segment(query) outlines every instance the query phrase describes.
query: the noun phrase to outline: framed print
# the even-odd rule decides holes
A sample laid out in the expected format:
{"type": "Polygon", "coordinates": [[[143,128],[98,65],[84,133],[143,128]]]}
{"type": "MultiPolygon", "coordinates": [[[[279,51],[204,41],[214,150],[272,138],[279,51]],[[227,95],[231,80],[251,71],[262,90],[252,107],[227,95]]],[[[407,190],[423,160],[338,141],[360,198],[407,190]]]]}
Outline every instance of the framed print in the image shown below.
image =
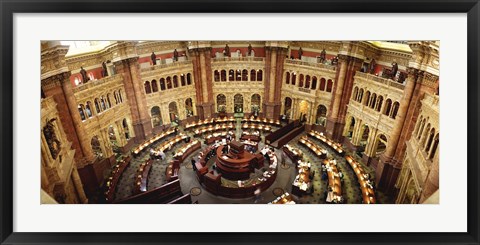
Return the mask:
{"type": "Polygon", "coordinates": [[[478,170],[476,153],[478,149],[478,1],[418,1],[408,2],[344,1],[340,2],[242,1],[219,2],[205,1],[158,1],[145,3],[104,1],[92,2],[40,1],[2,1],[2,75],[1,186],[2,209],[1,244],[79,243],[92,244],[185,243],[216,244],[401,243],[426,243],[478,244],[478,170]]]}

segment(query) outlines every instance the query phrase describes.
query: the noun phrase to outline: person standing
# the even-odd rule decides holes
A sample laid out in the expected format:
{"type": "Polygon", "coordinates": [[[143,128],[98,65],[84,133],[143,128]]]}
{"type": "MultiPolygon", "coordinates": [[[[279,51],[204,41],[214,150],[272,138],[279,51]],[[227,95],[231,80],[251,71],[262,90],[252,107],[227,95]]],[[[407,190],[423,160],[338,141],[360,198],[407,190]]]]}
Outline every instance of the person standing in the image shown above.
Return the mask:
{"type": "Polygon", "coordinates": [[[151,58],[152,64],[155,65],[156,65],[156,56],[154,52],[152,50],[151,58]]]}
{"type": "Polygon", "coordinates": [[[82,83],[85,83],[89,81],[89,78],[88,78],[86,70],[82,67],[81,68],[80,72],[82,79],[82,83]]]}
{"type": "Polygon", "coordinates": [[[173,55],[174,61],[178,61],[178,53],[177,49],[175,49],[173,55]]]}

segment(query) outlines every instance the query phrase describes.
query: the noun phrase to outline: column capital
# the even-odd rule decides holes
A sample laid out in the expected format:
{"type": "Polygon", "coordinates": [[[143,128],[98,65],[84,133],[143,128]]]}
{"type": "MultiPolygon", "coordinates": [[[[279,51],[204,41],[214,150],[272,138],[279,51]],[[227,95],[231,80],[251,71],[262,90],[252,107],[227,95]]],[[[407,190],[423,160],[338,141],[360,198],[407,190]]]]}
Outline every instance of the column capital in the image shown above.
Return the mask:
{"type": "Polygon", "coordinates": [[[63,83],[71,81],[70,80],[71,73],[70,71],[66,71],[66,72],[59,73],[45,78],[41,80],[41,85],[43,89],[48,89],[52,88],[56,86],[63,86],[63,83]]]}

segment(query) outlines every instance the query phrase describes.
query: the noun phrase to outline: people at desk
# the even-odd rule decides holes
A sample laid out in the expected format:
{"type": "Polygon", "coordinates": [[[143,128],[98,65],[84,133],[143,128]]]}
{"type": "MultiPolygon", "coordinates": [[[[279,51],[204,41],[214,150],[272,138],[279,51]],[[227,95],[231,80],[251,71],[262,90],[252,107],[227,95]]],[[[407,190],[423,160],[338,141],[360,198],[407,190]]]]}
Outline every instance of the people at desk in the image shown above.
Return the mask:
{"type": "Polygon", "coordinates": [[[191,162],[193,171],[197,171],[196,164],[196,162],[194,158],[192,158],[191,162]]]}

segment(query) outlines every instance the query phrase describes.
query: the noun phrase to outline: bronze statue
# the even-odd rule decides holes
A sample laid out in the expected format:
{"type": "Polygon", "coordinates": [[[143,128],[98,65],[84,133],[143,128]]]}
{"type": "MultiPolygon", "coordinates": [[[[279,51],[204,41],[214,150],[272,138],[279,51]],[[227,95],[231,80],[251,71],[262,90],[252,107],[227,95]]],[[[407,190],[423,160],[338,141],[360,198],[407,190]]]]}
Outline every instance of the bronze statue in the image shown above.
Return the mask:
{"type": "Polygon", "coordinates": [[[321,51],[320,56],[320,62],[323,63],[326,59],[326,53],[325,48],[321,51]]]}
{"type": "Polygon", "coordinates": [[[108,76],[108,74],[106,64],[105,62],[102,62],[102,76],[104,77],[108,76]]]}
{"type": "Polygon", "coordinates": [[[375,59],[372,59],[369,66],[369,72],[370,74],[374,74],[376,65],[376,63],[375,59]]]}
{"type": "Polygon", "coordinates": [[[151,56],[151,60],[153,65],[156,65],[156,56],[154,52],[152,52],[151,56]]]}
{"type": "Polygon", "coordinates": [[[225,49],[225,56],[231,57],[230,56],[230,50],[228,44],[226,44],[225,49]]]}
{"type": "Polygon", "coordinates": [[[398,70],[398,66],[396,62],[392,63],[392,65],[391,78],[394,79],[398,70]]]}
{"type": "Polygon", "coordinates": [[[43,129],[43,132],[49,148],[51,155],[53,159],[56,159],[60,151],[61,143],[58,139],[56,135],[55,128],[53,122],[57,119],[52,119],[48,121],[43,129]]]}
{"type": "Polygon", "coordinates": [[[303,51],[301,47],[300,47],[298,51],[298,56],[301,61],[302,54],[303,56],[303,51]]]}
{"type": "Polygon", "coordinates": [[[251,45],[252,44],[249,44],[248,49],[248,56],[251,56],[252,49],[253,49],[251,45]]]}
{"type": "Polygon", "coordinates": [[[178,52],[175,48],[173,55],[174,61],[178,61],[178,52]]]}
{"type": "Polygon", "coordinates": [[[82,67],[81,68],[80,73],[82,77],[82,82],[85,83],[89,81],[89,76],[88,78],[86,70],[82,67]]]}

